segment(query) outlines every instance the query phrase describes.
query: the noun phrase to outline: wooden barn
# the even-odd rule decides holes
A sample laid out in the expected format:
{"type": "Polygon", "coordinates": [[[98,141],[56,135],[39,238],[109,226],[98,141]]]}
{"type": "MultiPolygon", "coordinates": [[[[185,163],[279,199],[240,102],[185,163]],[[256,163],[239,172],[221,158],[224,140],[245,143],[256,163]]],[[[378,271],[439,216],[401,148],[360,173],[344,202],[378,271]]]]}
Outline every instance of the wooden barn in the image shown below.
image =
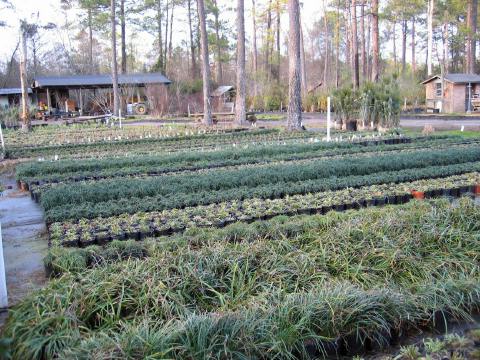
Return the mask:
{"type": "Polygon", "coordinates": [[[468,74],[456,73],[454,74],[447,74],[443,76],[437,75],[430,77],[421,83],[425,86],[426,96],[426,106],[427,112],[442,113],[467,113],[475,111],[480,111],[480,75],[474,74],[468,74]]]}
{"type": "MultiPolygon", "coordinates": [[[[36,77],[31,87],[38,100],[39,104],[43,104],[51,114],[60,111],[72,112],[77,110],[80,114],[105,113],[110,109],[113,103],[112,80],[111,75],[104,74],[94,75],[49,76],[36,77]]],[[[128,107],[129,104],[145,103],[145,87],[162,86],[168,85],[172,82],[160,73],[141,73],[139,74],[120,74],[118,78],[121,100],[128,107]]]]}

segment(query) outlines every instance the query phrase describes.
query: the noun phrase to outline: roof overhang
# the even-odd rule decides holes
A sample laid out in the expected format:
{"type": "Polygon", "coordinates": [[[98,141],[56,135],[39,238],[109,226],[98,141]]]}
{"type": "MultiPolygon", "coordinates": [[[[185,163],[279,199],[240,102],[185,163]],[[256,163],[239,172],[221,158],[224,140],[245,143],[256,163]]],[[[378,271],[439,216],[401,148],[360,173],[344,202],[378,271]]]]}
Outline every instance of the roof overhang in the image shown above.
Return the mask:
{"type": "MultiPolygon", "coordinates": [[[[480,75],[474,74],[450,73],[452,74],[447,74],[443,76],[444,81],[454,84],[476,84],[480,83],[480,75]]],[[[422,82],[421,84],[426,84],[432,81],[442,79],[441,75],[434,75],[427,79],[422,82]]]]}
{"type": "MultiPolygon", "coordinates": [[[[22,89],[20,88],[0,88],[0,96],[13,95],[21,95],[22,91],[22,89]]],[[[27,92],[30,94],[32,94],[32,89],[28,87],[27,92]]]]}
{"type": "MultiPolygon", "coordinates": [[[[113,84],[111,75],[102,74],[104,75],[84,75],[62,76],[37,77],[34,81],[32,88],[37,89],[55,88],[58,89],[73,89],[106,88],[111,88],[113,84]]],[[[147,85],[167,85],[172,82],[161,73],[143,73],[141,74],[120,74],[118,77],[118,82],[120,86],[132,86],[143,87],[147,85]]]]}

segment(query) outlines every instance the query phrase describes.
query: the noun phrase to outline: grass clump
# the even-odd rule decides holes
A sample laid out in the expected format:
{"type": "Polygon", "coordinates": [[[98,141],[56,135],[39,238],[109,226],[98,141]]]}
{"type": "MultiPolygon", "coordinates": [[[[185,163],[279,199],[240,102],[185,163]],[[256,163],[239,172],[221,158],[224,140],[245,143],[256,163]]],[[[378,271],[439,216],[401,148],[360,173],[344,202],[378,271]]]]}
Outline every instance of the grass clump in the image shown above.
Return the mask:
{"type": "MultiPolygon", "coordinates": [[[[110,248],[93,248],[102,254],[96,266],[89,266],[81,272],[67,272],[16,306],[9,317],[5,334],[13,339],[12,354],[18,358],[110,358],[132,359],[155,358],[191,359],[232,358],[273,358],[282,359],[305,358],[314,350],[321,354],[346,338],[386,345],[393,334],[438,321],[438,313],[443,313],[446,319],[470,319],[470,313],[480,306],[480,287],[478,267],[480,215],[472,200],[462,199],[456,208],[446,201],[414,202],[403,206],[376,208],[317,216],[280,217],[267,221],[229,226],[222,229],[189,229],[185,234],[146,243],[115,242],[110,248]],[[148,258],[139,259],[143,253],[138,244],[144,244],[148,258]]],[[[80,250],[89,259],[89,248],[80,250]]]]}

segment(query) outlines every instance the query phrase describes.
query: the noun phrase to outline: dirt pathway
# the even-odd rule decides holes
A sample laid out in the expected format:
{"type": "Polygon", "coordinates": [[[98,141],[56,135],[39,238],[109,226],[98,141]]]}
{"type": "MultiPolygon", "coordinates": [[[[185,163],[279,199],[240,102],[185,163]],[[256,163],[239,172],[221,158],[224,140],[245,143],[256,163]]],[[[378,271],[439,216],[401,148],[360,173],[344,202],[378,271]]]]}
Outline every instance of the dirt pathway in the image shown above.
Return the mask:
{"type": "Polygon", "coordinates": [[[47,250],[46,229],[42,210],[30,197],[29,193],[18,190],[13,177],[1,176],[0,181],[5,186],[12,186],[11,190],[5,190],[0,199],[0,220],[2,228],[3,243],[9,306],[12,306],[34,289],[43,285],[46,280],[43,264],[43,259],[47,250]]]}

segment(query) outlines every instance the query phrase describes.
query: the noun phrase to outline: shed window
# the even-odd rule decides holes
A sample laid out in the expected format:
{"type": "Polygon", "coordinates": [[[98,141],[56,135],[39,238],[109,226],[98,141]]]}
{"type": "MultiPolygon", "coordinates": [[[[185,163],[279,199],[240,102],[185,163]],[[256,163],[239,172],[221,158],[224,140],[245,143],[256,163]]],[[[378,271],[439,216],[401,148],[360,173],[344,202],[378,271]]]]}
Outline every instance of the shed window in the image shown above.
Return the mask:
{"type": "Polygon", "coordinates": [[[438,97],[442,96],[442,84],[440,83],[436,83],[436,96],[438,97]]]}

